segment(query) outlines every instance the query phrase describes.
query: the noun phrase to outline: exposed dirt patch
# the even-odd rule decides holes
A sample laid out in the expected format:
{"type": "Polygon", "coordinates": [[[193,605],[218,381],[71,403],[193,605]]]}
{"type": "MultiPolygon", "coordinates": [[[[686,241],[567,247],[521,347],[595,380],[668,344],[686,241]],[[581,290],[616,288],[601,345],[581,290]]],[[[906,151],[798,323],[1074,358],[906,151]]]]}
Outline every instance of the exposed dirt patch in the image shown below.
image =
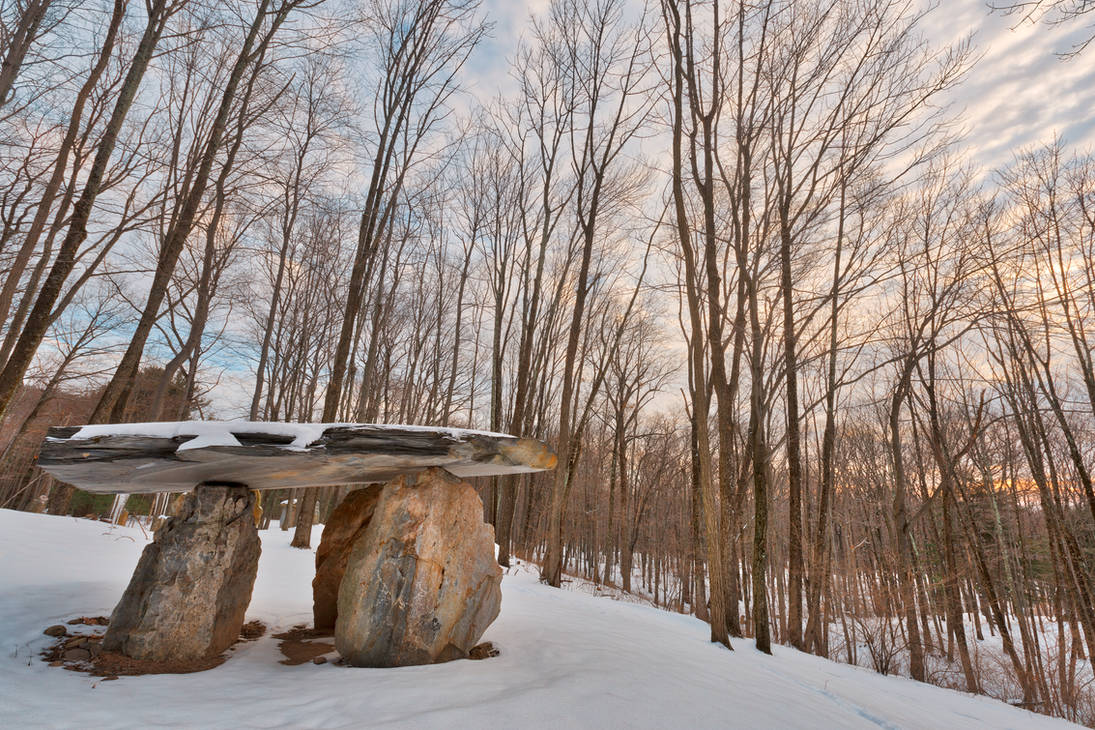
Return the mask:
{"type": "Polygon", "coordinates": [[[469,659],[476,660],[482,660],[498,656],[501,652],[489,641],[478,644],[469,651],[469,659]]]}
{"type": "Polygon", "coordinates": [[[258,620],[253,620],[244,624],[241,629],[240,636],[240,641],[253,641],[265,635],[267,628],[265,624],[258,620]]]}
{"type": "MultiPolygon", "coordinates": [[[[223,664],[227,657],[223,654],[197,660],[181,661],[155,661],[139,660],[111,652],[102,652],[93,660],[91,669],[83,669],[94,676],[112,677],[127,676],[136,676],[150,674],[183,674],[207,670],[223,664]]],[[[80,667],[66,665],[66,668],[80,670],[80,667]]]]}
{"type": "Polygon", "coordinates": [[[68,625],[78,625],[105,626],[109,625],[109,617],[103,616],[99,616],[95,617],[81,617],[72,619],[67,622],[68,625]]]}
{"type": "Polygon", "coordinates": [[[279,648],[285,657],[280,663],[291,666],[303,664],[308,662],[321,663],[315,660],[335,650],[333,642],[319,640],[333,638],[333,633],[328,630],[318,630],[302,624],[293,627],[288,631],[274,635],[274,639],[280,639],[279,648]]]}
{"type": "MultiPolygon", "coordinates": [[[[42,658],[50,665],[102,677],[106,680],[113,680],[121,676],[135,676],[151,674],[183,674],[207,670],[220,665],[227,659],[227,652],[198,660],[176,661],[153,661],[133,659],[118,653],[103,651],[101,646],[104,630],[94,630],[59,637],[55,643],[42,652],[42,658]]],[[[267,627],[260,621],[254,620],[244,624],[239,641],[252,641],[264,635],[267,627]]],[[[98,627],[105,627],[109,620],[105,617],[82,617],[66,622],[71,626],[82,625],[98,627]]]]}

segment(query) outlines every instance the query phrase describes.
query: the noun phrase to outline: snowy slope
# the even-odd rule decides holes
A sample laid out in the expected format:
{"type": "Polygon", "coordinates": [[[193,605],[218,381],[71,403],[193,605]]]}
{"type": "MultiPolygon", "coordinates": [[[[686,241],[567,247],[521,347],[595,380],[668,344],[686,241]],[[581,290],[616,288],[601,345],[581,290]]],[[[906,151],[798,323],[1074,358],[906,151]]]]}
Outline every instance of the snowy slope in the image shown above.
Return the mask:
{"type": "MultiPolygon", "coordinates": [[[[393,669],[355,669],[330,665],[280,666],[276,640],[269,637],[239,647],[221,667],[199,674],[128,677],[108,682],[47,666],[36,657],[49,640],[40,633],[45,626],[74,616],[110,614],[146,541],[140,530],[113,528],[92,521],[0,511],[0,718],[4,727],[245,727],[570,728],[698,727],[801,728],[1052,728],[1077,727],[986,698],[971,696],[812,657],[777,646],[773,658],[758,653],[744,640],[733,653],[710,644],[702,622],[648,607],[542,587],[530,570],[519,570],[504,577],[502,614],[485,636],[501,649],[501,656],[487,660],[393,669]]],[[[262,531],[263,553],[249,617],[264,620],[273,632],[309,620],[313,553],[288,548],[289,532],[262,531]]]]}

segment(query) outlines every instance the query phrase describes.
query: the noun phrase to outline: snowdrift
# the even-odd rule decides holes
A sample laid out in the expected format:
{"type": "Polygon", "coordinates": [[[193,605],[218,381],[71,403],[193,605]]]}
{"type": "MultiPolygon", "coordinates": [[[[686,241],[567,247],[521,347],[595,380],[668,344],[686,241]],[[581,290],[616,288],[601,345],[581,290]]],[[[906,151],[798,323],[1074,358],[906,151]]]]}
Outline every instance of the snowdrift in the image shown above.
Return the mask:
{"type": "Polygon", "coordinates": [[[248,619],[261,619],[270,629],[264,638],[237,646],[223,665],[203,673],[130,677],[109,681],[47,666],[38,656],[50,641],[42,629],[76,616],[108,615],[123,590],[147,538],[138,528],[115,528],[91,521],[0,510],[0,624],[4,629],[0,658],[0,717],[6,727],[215,727],[598,728],[1061,728],[1077,726],[1001,703],[809,656],[777,646],[773,657],[756,652],[749,641],[738,641],[734,653],[708,643],[705,623],[649,607],[541,586],[530,568],[517,568],[504,577],[502,613],[484,636],[501,650],[501,656],[485,660],[392,669],[356,669],[329,664],[286,666],[271,634],[310,620],[314,553],[288,547],[291,532],[262,531],[263,551],[248,619]]]}

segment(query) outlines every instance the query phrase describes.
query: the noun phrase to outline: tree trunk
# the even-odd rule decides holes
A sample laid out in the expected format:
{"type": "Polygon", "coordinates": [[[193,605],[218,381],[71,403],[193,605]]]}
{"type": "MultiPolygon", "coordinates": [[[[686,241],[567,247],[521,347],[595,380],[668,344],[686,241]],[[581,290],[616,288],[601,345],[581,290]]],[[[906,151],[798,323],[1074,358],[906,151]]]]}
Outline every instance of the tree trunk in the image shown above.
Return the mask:
{"type": "Polygon", "coordinates": [[[110,118],[104,130],[82,192],[74,207],[67,232],[58,251],[58,255],[40,291],[25,325],[0,375],[0,418],[4,415],[53,319],[53,306],[59,297],[64,283],[74,267],[79,247],[87,237],[87,226],[118,136],[170,14],[166,10],[166,0],[151,0],[145,29],[121,87],[110,118]]]}

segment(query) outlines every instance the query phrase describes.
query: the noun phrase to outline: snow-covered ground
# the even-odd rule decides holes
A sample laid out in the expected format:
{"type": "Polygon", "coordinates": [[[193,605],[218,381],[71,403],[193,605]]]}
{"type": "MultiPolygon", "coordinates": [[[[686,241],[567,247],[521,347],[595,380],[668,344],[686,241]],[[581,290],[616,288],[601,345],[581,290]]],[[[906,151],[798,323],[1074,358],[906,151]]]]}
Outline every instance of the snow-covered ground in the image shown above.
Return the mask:
{"type": "Polygon", "coordinates": [[[284,666],[272,633],[310,620],[313,552],[289,548],[290,532],[262,531],[263,551],[249,617],[263,620],[270,630],[265,638],[238,646],[223,665],[200,674],[129,677],[107,681],[47,666],[37,656],[48,643],[42,628],[78,615],[109,615],[147,539],[138,528],[112,528],[102,523],[0,510],[0,624],[4,629],[0,658],[0,724],[6,727],[182,727],[633,728],[638,727],[859,728],[1062,728],[1075,726],[982,697],[972,696],[813,657],[780,647],[769,658],[742,640],[731,653],[707,642],[707,626],[697,620],[648,607],[540,585],[533,570],[521,567],[504,576],[502,614],[484,636],[503,652],[497,658],[399,669],[355,669],[331,664],[284,666]]]}

